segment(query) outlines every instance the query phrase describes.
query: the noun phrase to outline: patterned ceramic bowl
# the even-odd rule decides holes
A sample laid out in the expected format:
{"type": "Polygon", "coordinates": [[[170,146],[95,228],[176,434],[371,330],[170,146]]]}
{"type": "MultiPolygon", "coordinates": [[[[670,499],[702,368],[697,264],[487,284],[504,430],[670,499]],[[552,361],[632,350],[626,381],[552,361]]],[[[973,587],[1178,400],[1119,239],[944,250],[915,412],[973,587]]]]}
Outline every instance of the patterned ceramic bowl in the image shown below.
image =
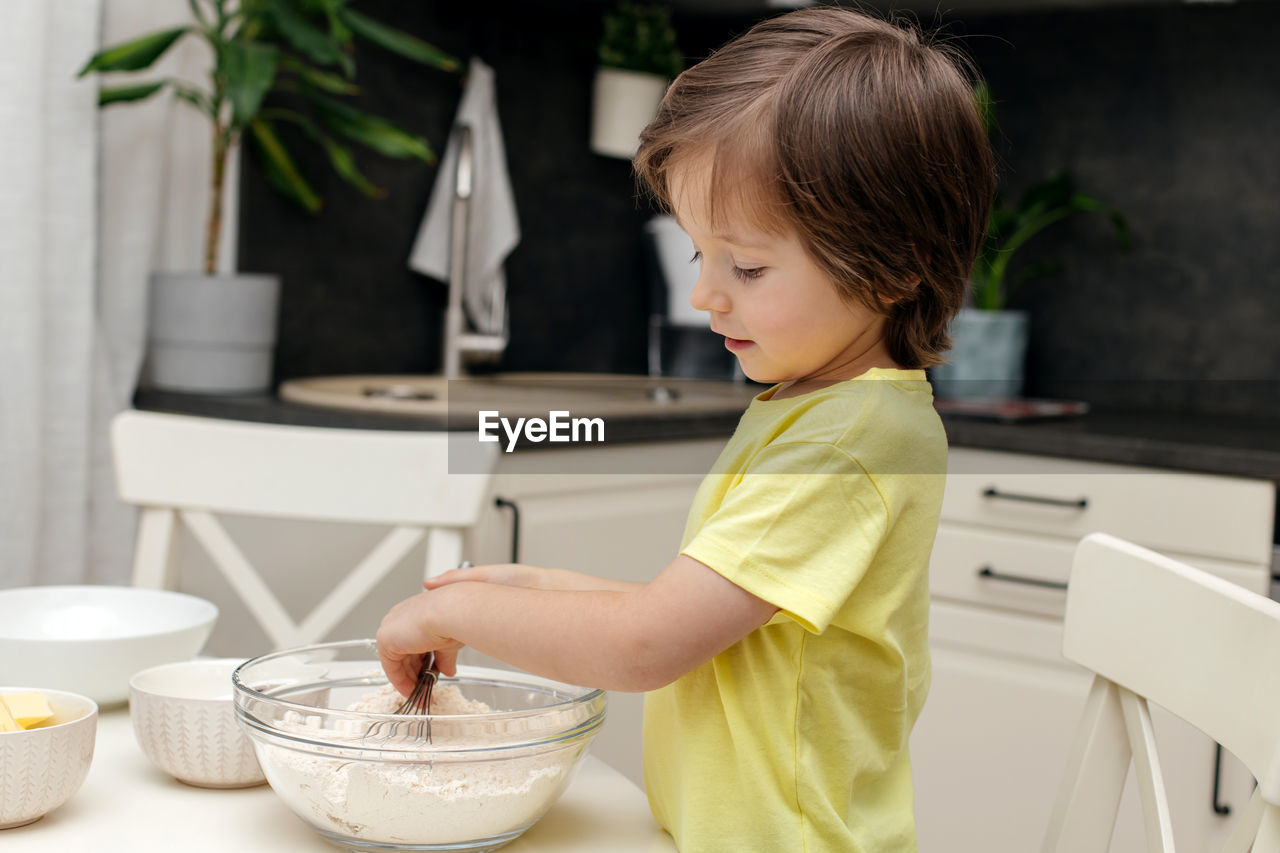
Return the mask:
{"type": "Polygon", "coordinates": [[[138,672],[130,681],[130,713],[137,741],[150,761],[161,770],[188,784],[210,788],[233,788],[257,785],[265,781],[251,744],[236,722],[232,688],[231,673],[242,661],[238,659],[207,659],[160,665],[138,672]]]}
{"type": "MultiPolygon", "coordinates": [[[[53,719],[31,730],[0,733],[0,829],[20,826],[34,821],[65,803],[81,786],[91,765],[96,739],[98,708],[94,701],[84,696],[63,691],[39,688],[54,711],[53,719]]],[[[22,687],[0,687],[0,694],[25,692],[36,688],[22,687]]]]}

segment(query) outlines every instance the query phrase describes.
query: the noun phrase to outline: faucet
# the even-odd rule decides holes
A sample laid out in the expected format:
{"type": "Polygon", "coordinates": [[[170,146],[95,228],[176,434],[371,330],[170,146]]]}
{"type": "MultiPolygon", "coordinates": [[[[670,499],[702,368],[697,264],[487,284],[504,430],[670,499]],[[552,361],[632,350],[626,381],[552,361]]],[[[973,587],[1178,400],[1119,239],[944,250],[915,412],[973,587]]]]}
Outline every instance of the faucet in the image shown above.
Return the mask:
{"type": "Polygon", "coordinates": [[[464,361],[469,357],[479,360],[496,360],[508,344],[506,306],[502,306],[502,321],[500,334],[483,334],[468,332],[463,304],[463,294],[467,259],[468,215],[473,186],[473,149],[471,128],[465,124],[458,127],[459,138],[452,215],[448,296],[444,325],[443,362],[443,375],[446,380],[461,378],[464,361]]]}

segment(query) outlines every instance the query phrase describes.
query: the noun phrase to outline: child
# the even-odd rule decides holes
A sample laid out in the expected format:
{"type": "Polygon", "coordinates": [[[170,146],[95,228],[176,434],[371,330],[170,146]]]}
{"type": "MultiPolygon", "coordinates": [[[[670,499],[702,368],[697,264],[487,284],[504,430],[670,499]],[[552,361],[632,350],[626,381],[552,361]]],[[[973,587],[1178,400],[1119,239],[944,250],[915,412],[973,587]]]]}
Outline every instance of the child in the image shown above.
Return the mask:
{"type": "Polygon", "coordinates": [[[701,273],[691,299],[752,379],[776,384],[756,397],[694,501],[678,557],[650,583],[632,584],[518,565],[463,568],[427,582],[427,591],[394,607],[376,635],[384,668],[398,690],[409,692],[423,652],[434,649],[446,674],[463,644],[553,679],[623,691],[647,691],[644,728],[645,780],[653,812],[684,853],[909,851],[915,848],[908,738],[929,686],[927,570],[942,498],[947,443],[922,368],[943,361],[947,322],[962,303],[967,276],[982,239],[994,188],[993,160],[969,84],[946,51],[920,42],[915,32],[847,10],[821,7],[766,20],[675,80],[634,160],[638,175],[692,236],[701,273]]]}

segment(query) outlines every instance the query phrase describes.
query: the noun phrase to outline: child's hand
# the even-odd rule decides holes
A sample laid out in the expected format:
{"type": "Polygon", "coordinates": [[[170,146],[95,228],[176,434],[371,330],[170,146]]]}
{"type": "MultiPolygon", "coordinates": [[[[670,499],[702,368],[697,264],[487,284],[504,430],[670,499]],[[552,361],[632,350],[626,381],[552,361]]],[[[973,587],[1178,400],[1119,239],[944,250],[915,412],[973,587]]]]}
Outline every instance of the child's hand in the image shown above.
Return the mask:
{"type": "Polygon", "coordinates": [[[402,601],[393,607],[382,620],[376,635],[376,640],[380,661],[389,681],[403,695],[407,695],[413,690],[423,658],[428,651],[436,652],[436,665],[442,674],[452,676],[456,674],[457,652],[463,644],[441,633],[438,628],[439,622],[435,612],[441,597],[438,593],[425,592],[402,601]]]}
{"type": "Polygon", "coordinates": [[[510,586],[546,589],[557,588],[552,579],[555,569],[546,569],[520,564],[493,564],[452,569],[424,581],[424,587],[430,591],[452,583],[471,581],[503,584],[510,586]]]}

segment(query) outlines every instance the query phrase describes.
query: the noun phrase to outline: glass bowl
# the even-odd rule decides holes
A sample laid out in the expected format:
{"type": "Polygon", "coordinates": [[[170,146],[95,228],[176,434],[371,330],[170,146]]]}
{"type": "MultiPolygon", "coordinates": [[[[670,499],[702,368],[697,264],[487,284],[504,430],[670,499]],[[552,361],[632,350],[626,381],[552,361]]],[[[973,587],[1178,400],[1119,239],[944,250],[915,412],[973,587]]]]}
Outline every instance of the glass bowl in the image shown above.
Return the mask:
{"type": "Polygon", "coordinates": [[[353,851],[490,851],[515,839],[542,817],[563,792],[605,718],[605,692],[563,684],[521,672],[461,666],[456,677],[441,677],[435,697],[444,696],[451,684],[467,699],[484,703],[490,710],[478,713],[432,714],[429,718],[345,710],[388,686],[372,639],[311,645],[265,655],[243,663],[232,674],[237,719],[249,736],[270,786],[297,815],[330,843],[353,851]]]}

